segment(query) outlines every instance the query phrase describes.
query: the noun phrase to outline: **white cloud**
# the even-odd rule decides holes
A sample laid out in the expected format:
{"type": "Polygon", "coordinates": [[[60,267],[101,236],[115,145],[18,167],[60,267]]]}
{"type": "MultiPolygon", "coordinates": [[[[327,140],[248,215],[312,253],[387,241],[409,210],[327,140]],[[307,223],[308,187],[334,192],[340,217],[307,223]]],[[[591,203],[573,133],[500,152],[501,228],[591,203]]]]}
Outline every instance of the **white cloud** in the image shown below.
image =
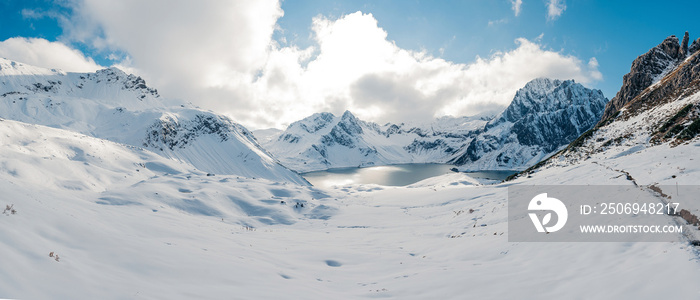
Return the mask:
{"type": "Polygon", "coordinates": [[[488,22],[488,26],[490,27],[496,25],[504,24],[508,23],[508,19],[504,18],[503,19],[495,20],[489,20],[488,22]]]}
{"type": "Polygon", "coordinates": [[[589,61],[588,63],[589,75],[593,80],[599,81],[603,79],[603,75],[602,74],[598,69],[599,64],[596,58],[592,57],[589,61]]]}
{"type": "Polygon", "coordinates": [[[197,2],[185,1],[156,3],[132,0],[115,2],[87,0],[76,7],[79,13],[67,28],[67,37],[77,40],[88,37],[85,41],[112,50],[121,50],[128,55],[119,67],[141,74],[166,97],[183,99],[205,108],[228,114],[241,123],[252,128],[281,127],[316,112],[329,111],[338,114],[348,109],[364,119],[380,122],[397,122],[428,119],[442,115],[468,115],[497,110],[508,104],[517,90],[535,77],[573,78],[582,83],[590,83],[596,80],[597,65],[591,62],[587,64],[575,57],[545,49],[536,41],[518,39],[513,49],[497,53],[469,64],[454,63],[422,52],[403,49],[387,38],[387,32],[380,28],[372,15],[359,12],[331,19],[320,16],[313,19],[312,28],[315,43],[312,47],[301,49],[293,45],[283,47],[272,39],[277,20],[283,14],[277,1],[257,1],[197,2]]]}
{"type": "MultiPolygon", "coordinates": [[[[393,121],[424,120],[443,115],[468,115],[501,109],[509,103],[517,90],[536,77],[547,77],[576,80],[583,83],[591,83],[599,79],[595,75],[598,66],[593,63],[586,64],[575,57],[544,49],[537,43],[524,39],[516,40],[516,48],[510,51],[498,52],[487,58],[478,58],[472,64],[457,64],[419,52],[403,50],[387,39],[387,33],[377,26],[377,22],[372,15],[358,12],[334,20],[315,18],[313,27],[318,49],[279,48],[273,50],[259,80],[254,83],[257,94],[266,96],[257,98],[261,108],[280,107],[271,112],[284,124],[318,111],[328,111],[339,113],[348,108],[362,118],[380,122],[393,121]],[[316,49],[319,55],[311,60],[305,68],[301,64],[316,49]]],[[[270,113],[270,109],[262,109],[259,115],[270,113]]]]}
{"type": "Polygon", "coordinates": [[[0,42],[0,56],[12,60],[36,66],[48,68],[57,68],[65,71],[82,72],[91,72],[102,68],[94,62],[92,58],[87,58],[79,51],[71,48],[60,42],[50,42],[44,39],[38,38],[27,38],[15,37],[0,42]]]}
{"type": "Polygon", "coordinates": [[[65,27],[67,38],[84,42],[100,49],[114,49],[126,52],[130,59],[130,65],[124,65],[138,70],[153,84],[160,86],[166,96],[184,98],[195,102],[207,97],[200,89],[209,87],[215,89],[239,83],[249,82],[256,72],[266,61],[272,34],[277,20],[283,13],[277,0],[245,1],[191,1],[187,0],[157,1],[124,0],[118,1],[84,0],[74,4],[75,14],[70,25],[65,27]]]}
{"type": "Polygon", "coordinates": [[[522,0],[511,0],[512,6],[513,12],[514,10],[514,15],[517,17],[520,13],[521,12],[522,0]]]}
{"type": "Polygon", "coordinates": [[[549,0],[547,4],[547,19],[550,20],[555,20],[561,16],[566,8],[566,6],[563,0],[549,0]]]}

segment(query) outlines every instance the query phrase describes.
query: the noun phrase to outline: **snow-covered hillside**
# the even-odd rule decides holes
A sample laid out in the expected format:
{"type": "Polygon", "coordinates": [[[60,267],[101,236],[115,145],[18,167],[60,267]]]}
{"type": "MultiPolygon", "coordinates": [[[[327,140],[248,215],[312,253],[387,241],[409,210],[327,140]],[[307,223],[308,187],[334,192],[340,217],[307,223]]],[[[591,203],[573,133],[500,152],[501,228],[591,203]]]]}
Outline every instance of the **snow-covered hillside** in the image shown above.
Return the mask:
{"type": "Polygon", "coordinates": [[[459,170],[523,170],[555,152],[595,125],[601,115],[607,101],[600,90],[588,89],[572,80],[564,81],[539,78],[530,82],[516,93],[513,102],[497,117],[444,117],[427,124],[386,124],[382,126],[375,123],[360,120],[347,110],[340,118],[328,113],[315,114],[292,124],[284,132],[274,135],[265,135],[263,146],[281,160],[284,165],[301,172],[343,167],[382,165],[408,163],[450,163],[460,166],[459,170]]]}
{"type": "Polygon", "coordinates": [[[133,75],[128,75],[115,67],[91,73],[68,73],[40,68],[0,58],[0,117],[30,123],[65,129],[92,136],[139,147],[146,147],[166,157],[186,162],[203,171],[218,174],[232,174],[249,177],[258,177],[301,184],[307,183],[298,174],[282,166],[259,146],[254,136],[247,129],[224,116],[192,108],[178,107],[168,108],[163,105],[156,90],[147,86],[144,80],[133,75]]]}
{"type": "Polygon", "coordinates": [[[263,146],[281,160],[283,164],[295,170],[303,172],[333,168],[411,163],[433,163],[446,162],[454,152],[473,136],[472,131],[483,126],[489,118],[485,117],[466,117],[458,118],[444,117],[427,124],[388,124],[382,125],[360,120],[347,110],[342,116],[338,117],[330,113],[318,113],[299,121],[293,123],[284,131],[267,137],[263,146]]]}
{"type": "MultiPolygon", "coordinates": [[[[326,299],[330,298],[457,299],[464,297],[487,298],[677,298],[698,294],[693,279],[700,276],[697,251],[685,241],[665,243],[509,243],[507,237],[507,187],[514,184],[601,184],[634,185],[617,171],[591,163],[549,169],[509,183],[490,186],[479,185],[462,173],[454,173],[405,187],[385,187],[374,185],[344,186],[328,190],[229,175],[208,176],[186,164],[166,159],[149,151],[58,129],[0,120],[0,205],[11,205],[16,212],[0,215],[0,251],[4,257],[0,275],[0,295],[7,298],[122,299],[127,298],[166,299],[281,298],[326,299]]],[[[700,145],[692,144],[637,153],[609,161],[642,170],[651,158],[662,164],[652,176],[667,178],[664,183],[692,184],[700,173],[698,162],[681,159],[700,145]],[[679,174],[674,180],[666,174],[679,174]]]]}

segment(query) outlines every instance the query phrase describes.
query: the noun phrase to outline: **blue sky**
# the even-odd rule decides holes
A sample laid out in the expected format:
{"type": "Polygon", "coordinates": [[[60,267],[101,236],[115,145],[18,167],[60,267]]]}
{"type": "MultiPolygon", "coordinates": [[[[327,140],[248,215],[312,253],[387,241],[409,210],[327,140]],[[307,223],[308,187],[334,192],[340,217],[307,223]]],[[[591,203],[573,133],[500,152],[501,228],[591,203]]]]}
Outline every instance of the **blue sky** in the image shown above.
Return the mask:
{"type": "Polygon", "coordinates": [[[495,51],[502,51],[513,47],[513,41],[521,36],[532,40],[542,34],[542,43],[552,49],[584,58],[594,57],[598,60],[604,80],[595,84],[596,88],[602,89],[608,98],[612,98],[622,84],[622,76],[629,71],[632,60],[658,44],[667,36],[675,35],[681,38],[685,31],[690,31],[691,41],[700,37],[700,24],[697,20],[697,13],[700,9],[700,1],[594,1],[590,0],[574,1],[565,1],[566,9],[559,18],[550,21],[546,17],[546,4],[544,0],[523,1],[520,14],[514,17],[511,1],[476,0],[469,1],[331,1],[304,0],[300,1],[286,1],[281,4],[286,14],[278,21],[287,39],[303,45],[309,44],[309,20],[316,15],[338,16],[356,11],[371,12],[388,33],[388,38],[395,41],[399,47],[410,49],[423,49],[451,61],[467,63],[474,60],[475,56],[487,57],[495,51]]]}
{"type": "Polygon", "coordinates": [[[212,2],[164,1],[122,1],[110,4],[96,0],[52,1],[0,0],[0,56],[48,67],[57,67],[72,71],[83,71],[97,64],[104,66],[117,65],[128,71],[140,74],[175,102],[187,101],[228,114],[252,127],[282,127],[313,112],[326,111],[337,113],[349,108],[365,119],[377,121],[419,120],[446,114],[462,115],[496,111],[506,105],[509,97],[531,77],[572,77],[588,86],[601,89],[609,99],[616,93],[633,60],[670,35],[682,36],[686,30],[690,32],[691,41],[700,37],[700,25],[694,17],[700,7],[697,1],[656,2],[636,1],[556,1],[559,15],[549,15],[549,0],[520,1],[517,16],[513,0],[477,1],[362,1],[266,0],[251,4],[244,1],[212,2]],[[396,112],[393,108],[403,100],[421,113],[396,112]],[[538,67],[548,61],[555,61],[550,65],[538,67]],[[372,56],[381,52],[381,59],[372,56]]]}

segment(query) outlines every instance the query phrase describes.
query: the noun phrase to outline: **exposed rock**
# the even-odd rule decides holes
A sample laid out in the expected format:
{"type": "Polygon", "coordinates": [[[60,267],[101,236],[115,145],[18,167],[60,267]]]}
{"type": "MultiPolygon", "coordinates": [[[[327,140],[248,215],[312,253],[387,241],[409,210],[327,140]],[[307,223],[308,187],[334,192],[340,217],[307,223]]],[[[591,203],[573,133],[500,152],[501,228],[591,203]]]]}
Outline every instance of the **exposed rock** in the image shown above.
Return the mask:
{"type": "Polygon", "coordinates": [[[693,41],[688,50],[689,55],[691,55],[695,53],[696,51],[700,50],[700,38],[699,38],[694,41],[693,41]]]}
{"type": "Polygon", "coordinates": [[[146,138],[144,139],[143,146],[162,150],[166,147],[173,151],[176,148],[183,148],[201,135],[210,134],[218,136],[222,142],[228,140],[231,134],[236,131],[243,132],[244,135],[251,135],[245,128],[229,120],[219,116],[213,115],[197,114],[194,119],[190,120],[181,121],[169,116],[163,118],[157,121],[148,129],[146,138]]]}
{"type": "Polygon", "coordinates": [[[688,49],[689,35],[688,31],[686,31],[683,38],[681,45],[680,52],[681,50],[681,57],[685,57],[688,53],[688,49]]]}
{"type": "Polygon", "coordinates": [[[679,61],[685,57],[682,53],[678,38],[673,35],[664,40],[663,42],[637,58],[633,62],[629,73],[623,76],[623,84],[620,90],[612,100],[606,106],[601,122],[612,116],[624,106],[657,80],[666,72],[676,65],[679,61]]]}
{"type": "Polygon", "coordinates": [[[687,221],[687,223],[692,225],[696,226],[700,224],[700,221],[697,216],[693,214],[690,211],[683,209],[680,212],[680,217],[687,221]]]}

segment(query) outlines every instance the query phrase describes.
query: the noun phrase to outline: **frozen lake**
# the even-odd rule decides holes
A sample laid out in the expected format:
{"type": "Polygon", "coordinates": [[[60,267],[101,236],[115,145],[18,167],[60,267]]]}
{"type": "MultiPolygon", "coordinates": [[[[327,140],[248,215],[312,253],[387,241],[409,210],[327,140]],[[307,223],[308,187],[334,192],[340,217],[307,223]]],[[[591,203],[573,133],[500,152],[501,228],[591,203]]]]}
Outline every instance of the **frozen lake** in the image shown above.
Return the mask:
{"type": "MultiPolygon", "coordinates": [[[[314,186],[327,187],[338,185],[355,184],[377,184],[387,186],[405,186],[428,178],[454,172],[449,169],[456,167],[454,165],[442,164],[400,164],[398,165],[366,167],[360,168],[355,167],[343,168],[338,168],[321,171],[310,172],[301,174],[314,186]]],[[[476,178],[502,180],[516,171],[480,171],[478,172],[469,172],[468,175],[476,178]]]]}

